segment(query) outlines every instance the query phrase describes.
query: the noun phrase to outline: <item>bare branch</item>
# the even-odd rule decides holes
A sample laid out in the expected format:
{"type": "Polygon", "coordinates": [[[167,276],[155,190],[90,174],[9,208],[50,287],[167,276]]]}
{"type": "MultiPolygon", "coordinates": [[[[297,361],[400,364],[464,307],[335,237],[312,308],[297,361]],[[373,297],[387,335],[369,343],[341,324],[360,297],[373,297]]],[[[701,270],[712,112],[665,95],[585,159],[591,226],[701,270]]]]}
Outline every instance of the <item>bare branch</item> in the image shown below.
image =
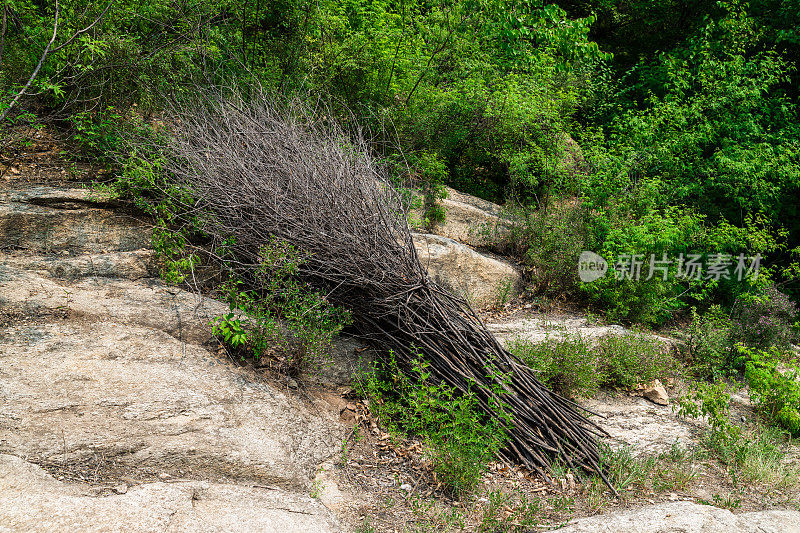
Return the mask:
{"type": "Polygon", "coordinates": [[[0,115],[0,121],[2,121],[25,93],[32,83],[38,74],[50,50],[50,48],[56,39],[58,27],[60,6],[59,5],[58,0],[55,1],[55,13],[52,36],[31,76],[24,87],[20,90],[4,111],[0,115]]]}
{"type": "Polygon", "coordinates": [[[85,33],[89,31],[104,17],[112,5],[114,1],[110,1],[100,15],[88,26],[78,31],[74,34],[69,39],[52,50],[53,54],[54,53],[64,48],[72,43],[76,38],[85,33]]]}
{"type": "Polygon", "coordinates": [[[505,428],[510,440],[502,456],[545,474],[555,457],[604,476],[595,437],[604,431],[584,417],[574,403],[549,391],[532,372],[499,344],[465,300],[446,291],[432,281],[418,259],[399,193],[387,182],[383,169],[371,158],[368,144],[360,134],[349,135],[325,112],[294,102],[288,108],[263,99],[250,103],[213,96],[192,108],[174,110],[166,166],[185,197],[194,198],[185,208],[190,217],[202,220],[202,231],[211,238],[211,251],[233,259],[227,264],[255,290],[268,290],[254,273],[265,266],[261,256],[264,244],[276,238],[292,244],[302,256],[299,275],[333,302],[350,310],[360,336],[386,353],[393,350],[400,364],[409,370],[418,352],[424,355],[435,378],[464,393],[471,391],[488,417],[505,421],[498,406],[504,403],[511,418],[505,428]],[[501,375],[512,374],[510,382],[501,375]]]}

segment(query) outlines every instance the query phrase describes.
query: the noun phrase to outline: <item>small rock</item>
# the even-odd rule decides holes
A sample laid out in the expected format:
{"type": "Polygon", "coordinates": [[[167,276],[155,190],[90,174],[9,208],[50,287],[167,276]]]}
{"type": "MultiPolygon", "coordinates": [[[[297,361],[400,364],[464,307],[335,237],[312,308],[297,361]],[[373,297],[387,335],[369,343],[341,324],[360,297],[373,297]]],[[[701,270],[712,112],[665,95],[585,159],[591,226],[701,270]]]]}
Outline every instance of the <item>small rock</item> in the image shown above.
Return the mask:
{"type": "Polygon", "coordinates": [[[657,379],[646,385],[642,392],[642,396],[659,405],[665,406],[669,404],[669,398],[666,390],[660,380],[657,379]]]}
{"type": "Polygon", "coordinates": [[[293,378],[289,378],[288,383],[289,388],[293,389],[297,389],[298,387],[298,383],[293,378]]]}
{"type": "Polygon", "coordinates": [[[163,472],[158,474],[159,479],[164,480],[168,479],[170,477],[169,474],[163,472]]]}
{"type": "Polygon", "coordinates": [[[400,485],[400,489],[407,492],[411,492],[412,488],[413,487],[409,484],[407,483],[400,485]]]}
{"type": "Polygon", "coordinates": [[[128,488],[127,484],[123,483],[114,486],[112,489],[115,493],[119,494],[123,494],[127,493],[128,489],[128,488]]]}

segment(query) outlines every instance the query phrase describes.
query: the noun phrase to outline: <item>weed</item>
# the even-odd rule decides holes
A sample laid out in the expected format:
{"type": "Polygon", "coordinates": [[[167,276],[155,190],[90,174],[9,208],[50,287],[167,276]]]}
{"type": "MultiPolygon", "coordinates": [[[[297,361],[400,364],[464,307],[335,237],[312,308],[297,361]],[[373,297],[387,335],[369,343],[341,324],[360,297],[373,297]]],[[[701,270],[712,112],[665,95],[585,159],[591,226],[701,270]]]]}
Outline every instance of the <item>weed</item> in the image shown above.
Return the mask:
{"type": "Polygon", "coordinates": [[[518,532],[527,531],[540,523],[543,509],[542,500],[535,498],[529,499],[524,493],[520,492],[514,496],[495,490],[489,492],[487,496],[487,503],[482,507],[481,521],[478,527],[478,532],[518,532]]]}
{"type": "Polygon", "coordinates": [[[739,508],[741,504],[741,498],[736,498],[731,494],[724,496],[715,493],[712,496],[712,500],[697,499],[701,504],[708,505],[725,509],[732,510],[739,508]]]}
{"type": "Polygon", "coordinates": [[[497,293],[496,304],[498,307],[506,304],[510,299],[514,285],[514,281],[510,278],[502,281],[498,283],[497,288],[497,293]]]}
{"type": "Polygon", "coordinates": [[[599,373],[599,362],[588,340],[578,333],[570,334],[562,332],[548,337],[545,341],[536,343],[522,338],[514,340],[509,346],[509,350],[525,364],[537,372],[538,378],[554,391],[569,396],[581,395],[589,396],[598,390],[602,377],[599,373]]]}
{"type": "Polygon", "coordinates": [[[658,456],[652,482],[653,489],[659,492],[684,490],[695,480],[699,472],[697,464],[700,454],[694,451],[689,451],[679,446],[678,442],[674,442],[669,451],[658,456]]]}
{"type": "Polygon", "coordinates": [[[362,523],[358,525],[355,529],[355,533],[375,533],[375,528],[372,526],[368,517],[364,517],[362,523]]]}
{"type": "Polygon", "coordinates": [[[651,456],[634,456],[632,447],[626,446],[613,450],[606,446],[601,449],[601,459],[607,468],[607,477],[612,486],[620,493],[646,487],[656,466],[655,458],[651,456]]]}
{"type": "Polygon", "coordinates": [[[247,332],[242,326],[240,320],[236,318],[233,312],[217,317],[212,322],[214,335],[221,337],[224,342],[233,348],[238,348],[247,344],[248,340],[247,332]]]}
{"type": "Polygon", "coordinates": [[[324,484],[322,480],[313,480],[312,487],[310,491],[310,496],[315,499],[320,498],[324,490],[324,484]]]}
{"type": "Polygon", "coordinates": [[[510,344],[509,349],[523,362],[539,373],[540,380],[557,392],[571,396],[577,395],[589,396],[596,392],[600,386],[614,387],[628,390],[643,382],[648,382],[660,377],[678,374],[678,362],[659,340],[635,333],[620,335],[610,335],[591,342],[578,333],[570,334],[562,331],[538,343],[518,338],[510,344]]]}
{"type": "Polygon", "coordinates": [[[699,315],[694,308],[691,310],[692,318],[689,328],[685,346],[687,358],[693,374],[699,379],[716,380],[730,373],[731,366],[731,347],[730,320],[719,306],[714,306],[704,315],[699,315]]]}
{"type": "MultiPolygon", "coordinates": [[[[488,463],[505,443],[504,420],[496,419],[487,420],[478,407],[478,400],[472,393],[460,394],[446,383],[433,383],[428,363],[418,356],[408,375],[400,372],[392,354],[387,363],[375,365],[371,371],[362,372],[358,377],[356,388],[362,396],[370,399],[370,407],[386,428],[397,434],[422,437],[426,442],[432,462],[435,476],[454,497],[462,497],[470,493],[481,479],[488,463]]],[[[494,406],[503,413],[502,405],[494,406]]]]}
{"type": "Polygon", "coordinates": [[[587,247],[588,227],[587,222],[588,212],[581,204],[570,199],[564,199],[544,203],[539,209],[523,208],[514,208],[507,214],[515,221],[510,234],[504,237],[499,236],[494,240],[501,240],[495,245],[503,251],[511,251],[533,269],[535,273],[533,284],[536,292],[549,295],[576,294],[578,278],[576,265],[580,254],[587,247]]]}

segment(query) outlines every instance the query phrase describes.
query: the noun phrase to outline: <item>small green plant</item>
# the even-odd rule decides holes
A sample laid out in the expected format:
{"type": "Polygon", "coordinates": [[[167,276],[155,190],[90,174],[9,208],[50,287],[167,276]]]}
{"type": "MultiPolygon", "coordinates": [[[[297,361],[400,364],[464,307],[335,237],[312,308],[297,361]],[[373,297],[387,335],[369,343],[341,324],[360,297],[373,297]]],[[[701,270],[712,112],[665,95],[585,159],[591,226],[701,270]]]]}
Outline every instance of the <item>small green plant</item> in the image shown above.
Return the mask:
{"type": "Polygon", "coordinates": [[[752,349],[740,344],[736,348],[739,355],[739,360],[745,363],[745,378],[749,386],[750,396],[753,401],[761,410],[769,421],[785,429],[794,437],[800,436],[800,368],[789,362],[782,362],[776,349],[766,351],[752,349]],[[783,363],[784,369],[778,368],[783,363]]]}
{"type": "Polygon", "coordinates": [[[732,493],[724,496],[716,493],[712,495],[712,500],[697,499],[700,503],[733,511],[739,508],[741,504],[741,498],[737,498],[732,493]]]}
{"type": "Polygon", "coordinates": [[[493,490],[488,493],[486,502],[481,509],[481,521],[478,527],[478,532],[487,533],[524,532],[539,524],[541,520],[540,516],[542,512],[542,501],[537,498],[530,498],[521,492],[514,496],[498,490],[493,490]]]}
{"type": "Polygon", "coordinates": [[[612,449],[606,446],[601,449],[601,458],[608,471],[608,480],[617,491],[621,493],[632,490],[646,487],[650,480],[656,465],[655,457],[649,456],[636,456],[630,446],[623,446],[617,449],[612,449]]]}
{"type": "Polygon", "coordinates": [[[358,525],[355,529],[355,533],[375,533],[375,528],[371,524],[369,518],[365,516],[361,524],[358,525]]]}
{"type": "Polygon", "coordinates": [[[684,449],[675,441],[671,446],[669,451],[661,454],[657,457],[656,466],[652,481],[653,489],[659,492],[684,490],[695,480],[699,472],[697,461],[701,455],[697,451],[684,449]]]}
{"type": "MultiPolygon", "coordinates": [[[[504,426],[508,421],[502,416],[488,420],[482,413],[476,396],[472,393],[462,394],[446,384],[434,382],[427,362],[419,356],[408,373],[401,372],[396,363],[394,356],[390,355],[386,364],[375,364],[372,369],[360,373],[356,382],[356,390],[370,401],[370,407],[385,427],[395,434],[420,437],[427,443],[435,475],[449,493],[457,497],[462,497],[468,494],[476,487],[483,475],[488,463],[502,447],[506,440],[504,426]]],[[[495,404],[493,408],[504,414],[503,406],[495,404]]]]}
{"type": "Polygon", "coordinates": [[[732,453],[742,434],[742,428],[730,422],[730,404],[731,398],[726,386],[721,380],[713,383],[695,383],[686,395],[678,399],[676,410],[680,416],[708,419],[709,429],[706,435],[706,444],[713,451],[726,463],[732,461],[732,453]]]}
{"type": "Polygon", "coordinates": [[[578,276],[577,266],[580,253],[587,249],[588,227],[587,222],[588,212],[579,202],[570,198],[547,199],[538,209],[522,206],[508,208],[506,215],[514,221],[510,232],[494,235],[495,247],[504,252],[510,252],[535,271],[532,281],[533,287],[537,293],[551,295],[577,294],[578,276]]]}
{"type": "Polygon", "coordinates": [[[82,111],[69,116],[73,131],[73,140],[80,144],[83,149],[99,155],[104,156],[114,151],[120,141],[120,124],[122,117],[113,106],[109,106],[98,112],[82,111]]]}
{"type": "Polygon", "coordinates": [[[309,494],[311,498],[318,499],[320,498],[324,490],[324,482],[320,479],[315,479],[312,484],[312,487],[309,494]]]}
{"type": "Polygon", "coordinates": [[[239,348],[247,344],[248,340],[248,335],[240,320],[235,318],[235,314],[232,312],[216,318],[212,321],[214,335],[222,338],[226,344],[235,349],[239,348]]]}
{"type": "Polygon", "coordinates": [[[514,288],[514,283],[512,279],[506,279],[499,282],[497,286],[497,295],[496,304],[498,307],[504,305],[509,302],[512,292],[514,288]]]}
{"type": "Polygon", "coordinates": [[[570,396],[590,396],[596,392],[603,380],[600,374],[598,357],[587,339],[578,333],[570,334],[558,332],[541,342],[535,342],[521,338],[512,341],[509,345],[509,350],[538,374],[538,378],[550,388],[558,393],[570,396]]]}

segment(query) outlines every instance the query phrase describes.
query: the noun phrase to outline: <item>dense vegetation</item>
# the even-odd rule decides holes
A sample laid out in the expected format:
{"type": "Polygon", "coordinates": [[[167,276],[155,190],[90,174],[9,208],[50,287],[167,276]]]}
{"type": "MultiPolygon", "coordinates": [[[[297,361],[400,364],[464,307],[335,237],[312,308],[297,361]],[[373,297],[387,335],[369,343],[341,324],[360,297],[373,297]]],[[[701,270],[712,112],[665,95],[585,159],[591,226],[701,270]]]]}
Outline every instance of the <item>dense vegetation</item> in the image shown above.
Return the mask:
{"type": "MultiPolygon", "coordinates": [[[[170,105],[212,84],[324,102],[340,122],[362,126],[372,133],[372,150],[398,178],[410,179],[426,192],[426,209],[433,222],[444,215],[436,206],[445,185],[504,204],[515,223],[510,235],[495,243],[536,269],[531,288],[540,296],[563,296],[602,312],[611,320],[655,326],[691,322],[687,355],[692,376],[711,381],[736,373],[748,381],[767,417],[796,435],[800,429],[800,393],[783,352],[797,339],[800,260],[800,64],[800,3],[796,0],[647,1],[563,0],[547,4],[537,0],[342,0],[115,0],[107,4],[86,0],[7,0],[0,9],[0,111],[4,127],[51,124],[77,144],[76,157],[99,159],[118,152],[128,129],[146,124],[158,128],[170,105]],[[612,265],[642,256],[642,278],[607,276],[588,284],[578,282],[577,260],[581,250],[596,251],[612,265]],[[696,253],[705,270],[699,277],[679,276],[679,260],[696,253]],[[734,270],[739,256],[761,258],[760,271],[746,270],[739,280],[734,270]],[[649,257],[668,260],[662,272],[648,278],[649,257]],[[713,264],[729,266],[729,276],[711,274],[713,264]]],[[[653,378],[672,365],[653,359],[632,370],[615,346],[588,347],[580,338],[538,346],[517,346],[519,355],[566,392],[593,390],[602,384],[629,388],[640,371],[653,378]],[[557,372],[564,363],[576,372],[557,372]]],[[[249,291],[232,284],[228,292],[232,307],[249,301],[264,331],[248,337],[235,315],[221,318],[217,330],[232,343],[259,347],[274,335],[273,314],[281,302],[302,305],[305,297],[289,279],[293,265],[290,250],[278,250],[288,266],[276,278],[281,296],[256,306],[249,291]]],[[[156,170],[131,155],[121,181],[139,194],[159,178],[156,170]]],[[[708,385],[697,391],[696,415],[717,390],[708,385]]],[[[160,232],[162,253],[185,247],[160,232]]],[[[339,330],[324,317],[325,327],[311,346],[339,330]]],[[[448,390],[429,396],[435,414],[448,390]]],[[[310,335],[315,331],[304,318],[294,325],[310,335]]],[[[631,347],[633,361],[653,349],[631,347]]],[[[153,213],[168,226],[169,209],[153,213]]],[[[455,478],[455,486],[470,487],[476,481],[455,478]]],[[[171,265],[192,266],[176,254],[171,265]]],[[[470,410],[468,397],[456,405],[470,410]]]]}
{"type": "Polygon", "coordinates": [[[371,128],[375,149],[396,171],[428,184],[444,184],[522,209],[514,247],[521,257],[562,279],[543,285],[543,292],[567,293],[608,313],[612,318],[654,324],[671,320],[692,306],[732,305],[744,294],[757,294],[773,283],[796,298],[800,180],[797,108],[798,9],[795,2],[571,2],[465,0],[451,1],[312,2],[307,0],[121,1],[107,5],[81,0],[50,1],[14,0],[3,5],[0,69],[3,91],[0,108],[10,121],[54,121],[70,127],[76,139],[101,152],[112,147],[117,129],[134,115],[157,120],[166,101],[192,93],[201,85],[228,83],[328,100],[344,119],[371,128]],[[724,254],[763,255],[761,276],[740,283],[725,279],[680,279],[674,262],[666,280],[656,276],[646,282],[605,278],[588,286],[576,283],[575,256],[544,251],[596,250],[611,263],[628,253],[677,259],[681,253],[724,254]],[[53,32],[57,7],[60,21],[53,32]]]}

